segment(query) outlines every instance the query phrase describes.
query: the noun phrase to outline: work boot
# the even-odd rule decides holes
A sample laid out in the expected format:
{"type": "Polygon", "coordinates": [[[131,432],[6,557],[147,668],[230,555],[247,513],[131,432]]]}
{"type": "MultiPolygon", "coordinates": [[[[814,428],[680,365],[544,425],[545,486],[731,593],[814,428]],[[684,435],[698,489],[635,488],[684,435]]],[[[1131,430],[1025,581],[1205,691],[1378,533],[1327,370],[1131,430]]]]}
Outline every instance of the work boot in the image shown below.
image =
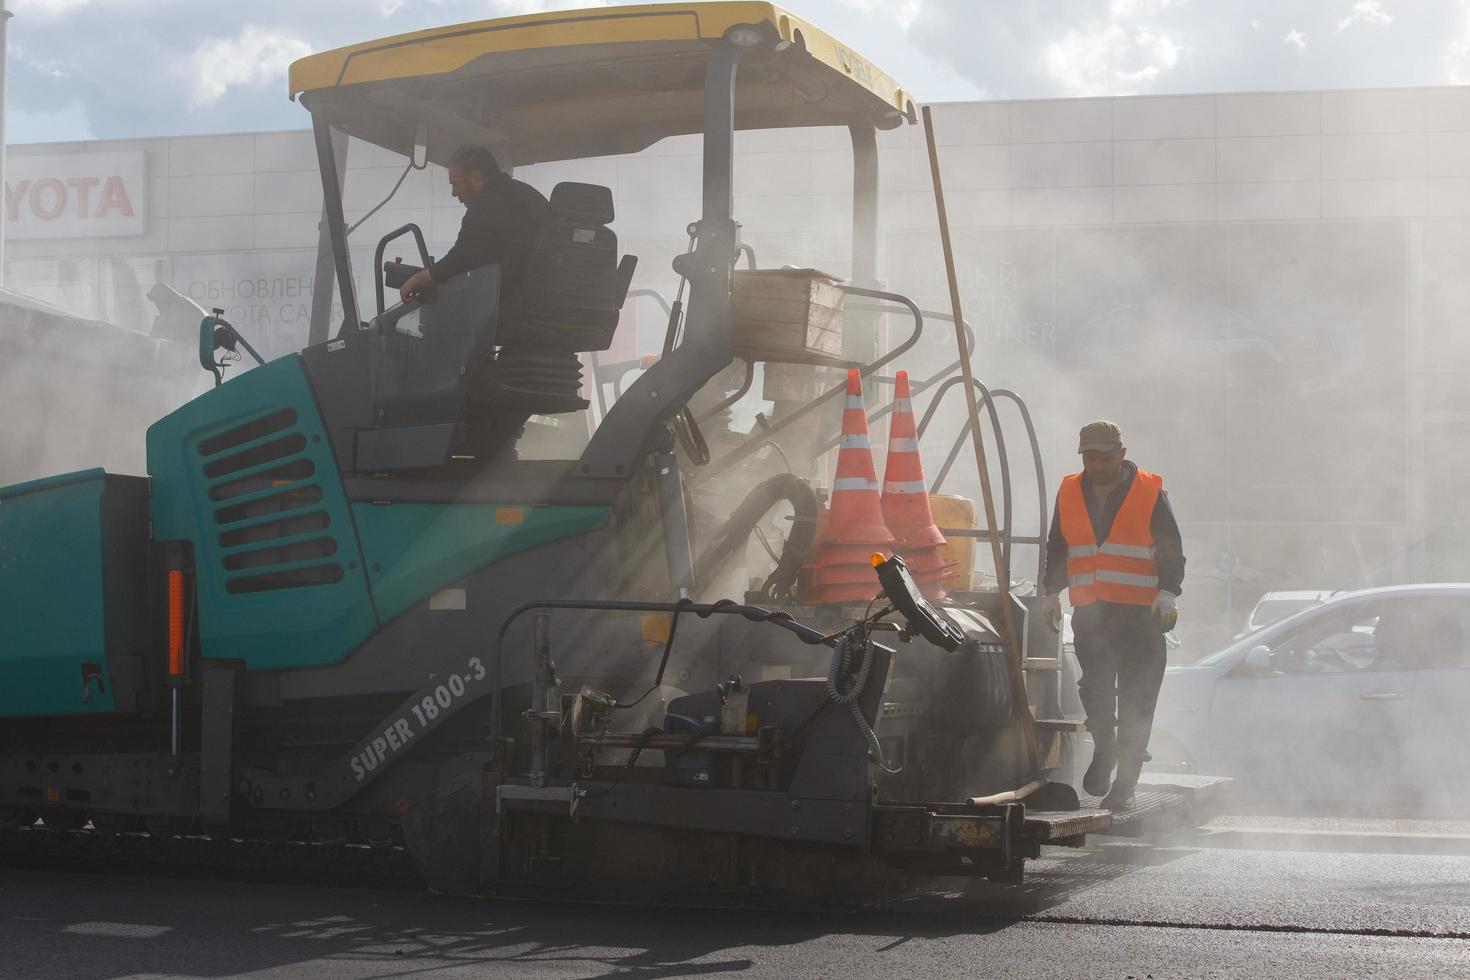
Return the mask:
{"type": "Polygon", "coordinates": [[[1142,758],[1134,759],[1125,757],[1119,761],[1116,779],[1101,804],[1101,808],[1116,812],[1131,808],[1135,801],[1135,789],[1140,776],[1142,765],[1142,758]]]}
{"type": "Polygon", "coordinates": [[[1099,808],[1116,813],[1127,810],[1133,807],[1135,800],[1134,788],[1119,784],[1114,786],[1102,800],[1099,808]]]}
{"type": "Polygon", "coordinates": [[[1095,745],[1092,760],[1083,778],[1083,789],[1089,796],[1102,797],[1108,793],[1112,784],[1112,775],[1116,760],[1115,749],[1115,740],[1111,737],[1104,737],[1094,734],[1095,745]]]}

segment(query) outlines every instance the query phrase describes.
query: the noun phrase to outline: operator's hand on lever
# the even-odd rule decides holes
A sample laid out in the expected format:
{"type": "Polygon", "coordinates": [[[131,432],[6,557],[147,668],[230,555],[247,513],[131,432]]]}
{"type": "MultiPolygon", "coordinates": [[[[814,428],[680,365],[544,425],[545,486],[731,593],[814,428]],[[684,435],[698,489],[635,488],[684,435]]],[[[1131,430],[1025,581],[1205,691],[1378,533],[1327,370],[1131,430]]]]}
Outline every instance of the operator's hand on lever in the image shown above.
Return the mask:
{"type": "Polygon", "coordinates": [[[428,299],[434,288],[435,284],[428,269],[423,269],[410,276],[400,289],[400,295],[402,302],[407,302],[420,297],[428,299]]]}
{"type": "Polygon", "coordinates": [[[1161,633],[1167,633],[1173,629],[1178,622],[1177,598],[1174,594],[1160,590],[1151,606],[1151,611],[1159,628],[1161,633]]]}
{"type": "Polygon", "coordinates": [[[1053,594],[1043,597],[1040,611],[1048,627],[1055,633],[1061,633],[1062,618],[1060,594],[1053,594]]]}

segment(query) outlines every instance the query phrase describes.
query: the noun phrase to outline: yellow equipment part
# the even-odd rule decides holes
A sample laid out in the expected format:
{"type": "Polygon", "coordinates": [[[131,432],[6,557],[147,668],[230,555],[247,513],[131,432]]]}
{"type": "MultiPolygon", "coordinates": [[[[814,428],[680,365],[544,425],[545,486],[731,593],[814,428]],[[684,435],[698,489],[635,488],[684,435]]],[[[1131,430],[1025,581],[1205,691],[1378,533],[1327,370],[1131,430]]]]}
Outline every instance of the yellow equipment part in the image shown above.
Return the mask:
{"type": "Polygon", "coordinates": [[[290,66],[290,94],[315,108],[326,105],[335,127],[406,155],[420,122],[430,127],[429,158],[442,163],[461,142],[480,142],[522,164],[634,152],[669,136],[701,132],[703,123],[704,65],[710,46],[734,26],[768,26],[779,40],[774,55],[742,66],[737,83],[737,129],[856,124],[887,129],[915,119],[912,97],[883,71],[817,27],[769,3],[735,0],[728,2],[651,4],[532,14],[437,28],[344,47],[303,58],[290,66]]]}
{"type": "MultiPolygon", "coordinates": [[[[953,561],[958,563],[953,571],[953,576],[945,582],[945,588],[952,590],[964,590],[972,587],[975,558],[976,538],[970,537],[947,535],[945,544],[940,546],[939,552],[946,562],[953,561]]],[[[975,501],[953,494],[938,493],[930,495],[930,507],[936,525],[941,529],[950,528],[974,529],[976,519],[975,501]]]]}

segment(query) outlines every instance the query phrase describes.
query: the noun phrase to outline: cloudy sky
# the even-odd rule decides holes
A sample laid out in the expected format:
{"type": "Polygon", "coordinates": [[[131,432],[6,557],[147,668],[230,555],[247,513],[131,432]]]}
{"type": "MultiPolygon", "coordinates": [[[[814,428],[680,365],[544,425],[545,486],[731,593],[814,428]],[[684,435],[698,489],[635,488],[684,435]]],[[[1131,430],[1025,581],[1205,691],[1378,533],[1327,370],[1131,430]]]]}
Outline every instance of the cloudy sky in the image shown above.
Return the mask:
{"type": "MultiPolygon", "coordinates": [[[[1470,83],[1470,0],[789,0],[786,6],[864,51],[924,101],[1470,83]]],[[[11,143],[303,127],[305,112],[285,98],[289,62],[312,51],[426,27],[561,7],[599,5],[593,0],[201,0],[4,0],[15,15],[11,23],[7,135],[11,143]]]]}

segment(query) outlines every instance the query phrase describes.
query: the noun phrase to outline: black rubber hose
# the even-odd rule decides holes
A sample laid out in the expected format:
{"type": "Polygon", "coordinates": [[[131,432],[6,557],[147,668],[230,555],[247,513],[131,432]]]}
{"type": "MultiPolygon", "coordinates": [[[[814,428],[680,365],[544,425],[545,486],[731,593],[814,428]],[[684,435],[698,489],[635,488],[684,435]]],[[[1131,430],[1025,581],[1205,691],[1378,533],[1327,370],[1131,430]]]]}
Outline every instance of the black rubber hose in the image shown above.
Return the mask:
{"type": "Polygon", "coordinates": [[[815,492],[805,479],[787,473],[774,476],[753,488],[717,533],[712,543],[696,561],[696,582],[710,582],[717,571],[739,548],[743,547],[755,528],[773,506],[784,500],[790,502],[794,509],[793,523],[777,565],[764,584],[762,592],[766,598],[787,597],[794,588],[798,572],[808,556],[815,535],[818,506],[815,492]]]}

